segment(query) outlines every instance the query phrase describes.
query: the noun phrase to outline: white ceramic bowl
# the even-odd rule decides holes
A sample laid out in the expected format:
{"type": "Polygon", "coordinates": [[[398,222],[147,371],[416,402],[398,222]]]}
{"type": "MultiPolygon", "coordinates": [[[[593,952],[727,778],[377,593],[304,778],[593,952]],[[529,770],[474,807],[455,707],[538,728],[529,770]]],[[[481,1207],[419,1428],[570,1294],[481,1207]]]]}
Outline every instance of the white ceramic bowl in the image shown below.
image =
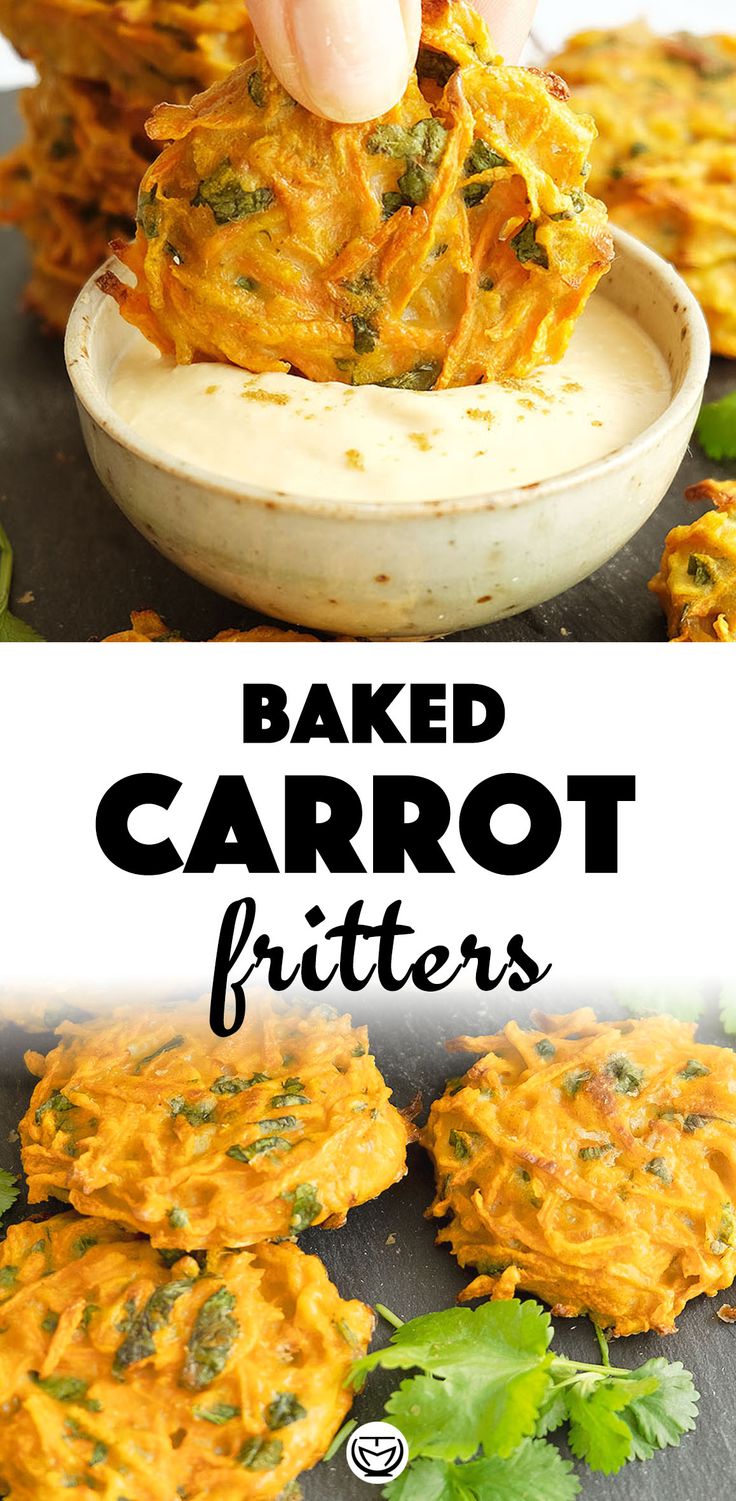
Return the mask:
{"type": "Polygon", "coordinates": [[[143,443],[112,410],[105,393],[119,346],[118,309],[91,280],[78,298],[67,329],[66,355],[88,451],[99,477],[128,518],[166,557],[218,592],[271,616],[303,626],[368,638],[426,638],[478,626],[514,615],[558,594],[585,578],[620,549],[655,511],[678,470],[696,420],[709,367],[709,333],[697,302],[674,270],[631,236],[616,230],[617,259],[600,292],[638,320],[664,354],[672,374],[673,396],[667,411],[634,440],[604,459],[542,483],[443,502],[370,503],[288,496],[271,491],[224,480],[143,443]]]}

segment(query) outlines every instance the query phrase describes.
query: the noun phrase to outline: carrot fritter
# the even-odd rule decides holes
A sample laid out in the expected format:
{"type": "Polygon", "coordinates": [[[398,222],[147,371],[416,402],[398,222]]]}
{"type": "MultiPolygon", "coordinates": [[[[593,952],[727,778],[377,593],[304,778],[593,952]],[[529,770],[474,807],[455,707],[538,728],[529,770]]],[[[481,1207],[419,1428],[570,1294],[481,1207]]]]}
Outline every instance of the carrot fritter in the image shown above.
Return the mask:
{"type": "Polygon", "coordinates": [[[575,116],[560,96],[560,81],[534,70],[506,66],[495,56],[484,22],[463,0],[425,0],[423,39],[416,70],[398,107],[377,121],[344,127],[312,115],[284,92],[259,49],[251,62],[185,107],[161,105],[147,127],[155,141],[171,141],[142,181],[135,244],[116,248],[138,280],[134,289],[108,271],[100,284],[118,300],[124,316],[180,364],[203,358],[230,362],[254,372],[294,370],[313,380],[384,384],[414,390],[463,385],[496,376],[522,375],[562,356],[588,297],[608,267],[613,253],[604,207],[586,193],[586,170],[595,127],[575,116]]]}
{"type": "Polygon", "coordinates": [[[714,351],[736,358],[736,36],[656,36],[643,24],[614,30],[589,30],[573,38],[553,63],[572,87],[572,105],[594,116],[600,133],[592,152],[591,189],[606,201],[613,220],[645,241],[677,266],[699,299],[710,325],[714,351]]]}
{"type": "Polygon", "coordinates": [[[429,1215],[450,1218],[437,1240],[450,1245],[461,1266],[475,1266],[480,1273],[463,1296],[511,1298],[519,1287],[544,1298],[559,1316],[589,1315],[619,1336],[651,1330],[667,1334],[688,1300],[729,1287],[736,1274],[736,1054],[730,1049],[695,1042],[695,1027],[666,1017],[599,1024],[587,1008],[563,1017],[534,1017],[538,1030],[524,1031],[513,1021],[496,1037],[459,1039],[453,1049],[486,1054],[432,1106],[424,1140],[436,1166],[438,1193],[429,1215]]]}
{"type": "Polygon", "coordinates": [[[42,1223],[27,1222],[11,1229],[0,1251],[0,1492],[16,1501],[59,1501],[72,1490],[79,1501],[174,1501],[262,1501],[294,1494],[295,1477],[321,1459],[352,1402],[344,1384],[352,1361],[366,1351],[373,1324],[371,1311],[359,1302],[343,1302],[320,1261],[287,1244],[170,1260],[156,1253],[146,1239],[129,1237],[117,1225],[68,1213],[42,1223]]]}
{"type": "Polygon", "coordinates": [[[32,60],[44,75],[49,68],[58,74],[105,83],[126,106],[152,107],[164,97],[185,101],[197,89],[222,79],[252,52],[253,35],[243,0],[0,0],[0,29],[22,55],[32,60]]]}
{"type": "Polygon", "coordinates": [[[686,497],[691,501],[711,500],[716,508],[689,524],[673,528],[667,535],[659,571],[648,586],[658,597],[666,617],[670,640],[682,642],[736,642],[736,484],[707,480],[686,490],[686,497]]]}
{"type": "Polygon", "coordinates": [[[369,1051],[367,1032],[325,1007],[306,1013],[264,1000],[251,1000],[243,1029],[225,1040],[211,1034],[206,1006],[199,1003],[178,1009],[175,1017],[125,1012],[90,1023],[63,1025],[61,1043],[46,1056],[28,1054],[29,1069],[41,1077],[20,1130],[30,1203],[61,1197],[82,1212],[116,1220],[148,1235],[155,1246],[183,1249],[249,1245],[264,1239],[294,1236],[313,1224],[342,1224],[349,1209],[371,1199],[405,1176],[409,1126],[390,1102],[390,1093],[369,1051]]]}

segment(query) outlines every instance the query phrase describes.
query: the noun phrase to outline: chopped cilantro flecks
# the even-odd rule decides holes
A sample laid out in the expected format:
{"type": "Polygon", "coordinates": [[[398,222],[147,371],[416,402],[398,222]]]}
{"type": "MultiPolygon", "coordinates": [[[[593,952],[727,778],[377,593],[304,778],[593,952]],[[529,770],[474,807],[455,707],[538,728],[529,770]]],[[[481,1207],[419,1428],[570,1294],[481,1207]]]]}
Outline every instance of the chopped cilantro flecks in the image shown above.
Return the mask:
{"type": "Polygon", "coordinates": [[[251,99],[257,108],[261,109],[265,107],[267,98],[265,84],[262,74],[257,69],[249,76],[247,84],[248,92],[251,99]]]}
{"type": "Polygon", "coordinates": [[[264,1415],[268,1428],[272,1430],[277,1430],[301,1420],[307,1416],[306,1410],[294,1395],[290,1393],[279,1393],[266,1407],[264,1415]]]}
{"type": "Polygon", "coordinates": [[[688,560],[687,571],[689,576],[692,577],[697,587],[704,588],[709,587],[715,582],[712,561],[698,554],[691,554],[688,560]]]}
{"type": "Polygon", "coordinates": [[[55,1123],[58,1129],[60,1125],[59,1117],[76,1108],[70,1100],[62,1093],[55,1090],[44,1103],[36,1109],[35,1116],[36,1125],[40,1124],[43,1118],[50,1113],[56,1117],[55,1123]]]}
{"type": "Polygon", "coordinates": [[[273,1152],[286,1152],[292,1149],[292,1144],[277,1135],[267,1135],[251,1143],[246,1147],[236,1144],[229,1148],[226,1155],[234,1160],[246,1163],[250,1163],[255,1157],[273,1152]]]}
{"type": "Polygon", "coordinates": [[[240,1332],[240,1327],[233,1315],[236,1304],[236,1298],[223,1286],[210,1296],[202,1306],[197,1316],[187,1347],[187,1352],[182,1375],[182,1384],[189,1390],[200,1391],[209,1386],[222,1372],[225,1367],[240,1332]]]}
{"type": "Polygon", "coordinates": [[[664,1158],[658,1156],[651,1159],[645,1166],[645,1171],[651,1175],[657,1177],[660,1181],[666,1185],[670,1185],[673,1181],[671,1172],[664,1158]]]}
{"type": "Polygon", "coordinates": [[[549,1039],[543,1038],[535,1045],[535,1050],[542,1060],[548,1061],[555,1057],[556,1051],[554,1044],[549,1039]]]}
{"type": "Polygon", "coordinates": [[[711,1072],[709,1068],[697,1059],[689,1059],[684,1068],[679,1071],[679,1077],[686,1080],[690,1080],[696,1078],[702,1078],[708,1076],[711,1072]]]}
{"type": "Polygon", "coordinates": [[[506,165],[506,159],[497,152],[481,139],[476,140],[465,162],[464,168],[466,175],[471,176],[479,174],[492,169],[506,165]]]}
{"type": "Polygon", "coordinates": [[[292,1204],[292,1214],[290,1222],[290,1229],[293,1234],[298,1234],[307,1229],[318,1218],[322,1211],[322,1206],[317,1196],[316,1185],[309,1183],[305,1183],[298,1186],[293,1193],[286,1196],[292,1204]]]}
{"type": "Polygon", "coordinates": [[[223,1403],[216,1403],[210,1408],[206,1409],[198,1407],[194,1407],[194,1416],[200,1420],[205,1421],[216,1426],[222,1426],[228,1422],[240,1416],[241,1408],[223,1403]]]}
{"type": "Polygon", "coordinates": [[[590,1070],[579,1069],[572,1071],[564,1076],[561,1086],[563,1090],[569,1097],[574,1099],[586,1083],[592,1078],[592,1074],[590,1070]]]}
{"type": "Polygon", "coordinates": [[[136,222],[147,239],[157,238],[160,230],[160,208],[157,202],[157,186],[155,183],[150,190],[141,190],[138,199],[136,222]]]}
{"type": "Polygon", "coordinates": [[[184,1045],[184,1037],[179,1035],[173,1038],[150,1054],[138,1061],[133,1071],[134,1075],[138,1075],[150,1064],[169,1052],[177,1049],[184,1045]]]}
{"type": "Polygon", "coordinates": [[[617,1093],[629,1095],[637,1095],[640,1091],[644,1078],[644,1069],[634,1064],[625,1054],[620,1053],[611,1055],[606,1064],[605,1071],[615,1082],[617,1093]]]}
{"type": "Polygon", "coordinates": [[[548,253],[545,247],[537,242],[536,235],[536,226],[532,221],[528,221],[511,241],[511,245],[521,265],[533,264],[545,269],[549,269],[549,260],[548,253]]]}
{"type": "Polygon", "coordinates": [[[220,226],[265,211],[275,202],[275,194],[271,188],[263,186],[252,189],[245,189],[229,160],[225,160],[212,175],[200,182],[196,194],[192,201],[193,206],[207,206],[220,226]]]}
{"type": "Polygon", "coordinates": [[[382,387],[390,389],[401,389],[419,391],[429,391],[435,386],[441,370],[441,364],[434,362],[420,363],[412,369],[400,375],[388,378],[378,383],[382,387]]]}
{"type": "Polygon", "coordinates": [[[237,1462],[245,1468],[254,1471],[265,1471],[277,1468],[283,1457],[283,1445],[281,1441],[255,1437],[246,1441],[239,1452],[237,1462]]]}
{"type": "Polygon", "coordinates": [[[360,315],[354,315],[352,319],[354,347],[357,354],[361,355],[373,352],[378,341],[378,330],[369,320],[360,315]]]}
{"type": "Polygon", "coordinates": [[[175,1097],[169,1104],[171,1115],[176,1118],[180,1117],[186,1120],[188,1124],[194,1127],[200,1126],[209,1122],[216,1107],[216,1101],[205,1100],[195,1104],[188,1104],[183,1097],[175,1097]]]}
{"type": "Polygon", "coordinates": [[[246,1091],[259,1084],[269,1082],[269,1076],[263,1073],[256,1073],[247,1079],[224,1076],[217,1079],[211,1086],[211,1093],[227,1096],[233,1096],[246,1091]]]}
{"type": "Polygon", "coordinates": [[[170,1282],[156,1289],[138,1313],[133,1312],[126,1325],[128,1331],[125,1339],[116,1353],[113,1363],[113,1374],[120,1375],[129,1367],[155,1355],[154,1333],[168,1322],[173,1306],[181,1297],[190,1292],[194,1284],[192,1279],[188,1278],[170,1282]]]}

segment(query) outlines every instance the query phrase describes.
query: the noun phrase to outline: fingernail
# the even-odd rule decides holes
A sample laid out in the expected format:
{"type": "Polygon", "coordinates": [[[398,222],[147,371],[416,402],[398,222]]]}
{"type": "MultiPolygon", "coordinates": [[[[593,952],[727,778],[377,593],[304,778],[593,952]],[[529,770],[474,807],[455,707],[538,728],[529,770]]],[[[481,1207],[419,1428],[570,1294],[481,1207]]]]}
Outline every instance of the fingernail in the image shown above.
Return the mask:
{"type": "Polygon", "coordinates": [[[415,59],[412,47],[414,26],[405,24],[406,7],[397,0],[293,0],[291,19],[292,40],[298,62],[304,102],[313,110],[330,118],[348,123],[365,121],[381,115],[394,106],[402,96],[415,59]]]}

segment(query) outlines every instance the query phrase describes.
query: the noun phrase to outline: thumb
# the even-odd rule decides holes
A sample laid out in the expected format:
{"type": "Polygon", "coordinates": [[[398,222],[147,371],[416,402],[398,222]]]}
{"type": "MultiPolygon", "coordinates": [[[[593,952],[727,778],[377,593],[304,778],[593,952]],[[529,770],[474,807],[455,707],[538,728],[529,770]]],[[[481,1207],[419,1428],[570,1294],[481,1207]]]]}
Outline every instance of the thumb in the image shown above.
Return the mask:
{"type": "Polygon", "coordinates": [[[416,60],[421,28],[421,0],[248,0],[249,14],[270,64],[288,92],[314,113],[348,124],[375,118],[394,106],[402,95],[416,60]]]}

